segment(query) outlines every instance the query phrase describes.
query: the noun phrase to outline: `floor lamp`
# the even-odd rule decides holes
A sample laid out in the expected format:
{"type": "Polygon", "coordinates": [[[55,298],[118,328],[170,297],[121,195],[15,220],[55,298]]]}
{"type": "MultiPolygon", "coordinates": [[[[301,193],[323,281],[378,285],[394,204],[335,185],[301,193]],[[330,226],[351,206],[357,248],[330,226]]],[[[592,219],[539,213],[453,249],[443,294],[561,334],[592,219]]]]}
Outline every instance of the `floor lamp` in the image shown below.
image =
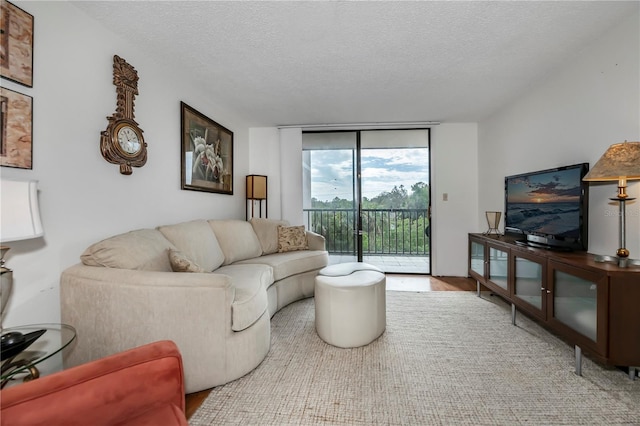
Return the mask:
{"type": "Polygon", "coordinates": [[[626,142],[611,145],[608,149],[582,180],[587,181],[618,181],[618,192],[617,197],[609,199],[619,203],[619,247],[616,252],[616,256],[596,255],[596,262],[616,262],[619,267],[626,267],[630,265],[640,266],[640,259],[629,259],[630,252],[626,247],[626,202],[636,199],[628,197],[626,190],[628,180],[640,180],[640,142],[626,142]]]}
{"type": "Polygon", "coordinates": [[[0,332],[2,328],[2,321],[5,309],[13,284],[13,271],[5,266],[4,256],[9,249],[4,243],[41,237],[44,233],[41,223],[37,195],[37,181],[25,181],[2,179],[1,184],[1,208],[0,231],[0,268],[0,332]]]}
{"type": "MultiPolygon", "coordinates": [[[[251,204],[251,218],[254,217],[255,200],[259,202],[259,217],[262,217],[262,201],[265,200],[265,217],[268,217],[267,190],[267,176],[261,175],[248,175],[246,178],[246,198],[251,204]]],[[[249,220],[249,209],[246,210],[246,220],[249,220]]]]}

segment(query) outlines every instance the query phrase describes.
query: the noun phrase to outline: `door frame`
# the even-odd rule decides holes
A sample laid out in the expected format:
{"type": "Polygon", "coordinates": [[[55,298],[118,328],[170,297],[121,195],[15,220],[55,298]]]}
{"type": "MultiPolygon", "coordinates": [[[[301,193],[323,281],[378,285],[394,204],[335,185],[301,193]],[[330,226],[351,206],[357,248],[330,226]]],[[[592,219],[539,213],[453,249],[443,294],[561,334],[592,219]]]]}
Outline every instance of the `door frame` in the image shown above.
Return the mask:
{"type": "MultiPolygon", "coordinates": [[[[354,236],[356,252],[356,258],[358,262],[363,262],[363,229],[362,206],[362,132],[393,131],[401,131],[422,130],[427,132],[428,163],[429,167],[428,192],[429,198],[427,206],[427,216],[429,223],[429,228],[428,237],[429,257],[428,255],[429,271],[428,275],[431,275],[433,258],[432,236],[432,168],[431,127],[420,127],[418,128],[391,128],[371,129],[367,128],[359,129],[314,130],[306,131],[303,130],[302,134],[347,133],[355,133],[355,141],[354,194],[354,207],[356,211],[356,227],[354,236]]],[[[412,273],[422,275],[424,273],[412,273]]]]}

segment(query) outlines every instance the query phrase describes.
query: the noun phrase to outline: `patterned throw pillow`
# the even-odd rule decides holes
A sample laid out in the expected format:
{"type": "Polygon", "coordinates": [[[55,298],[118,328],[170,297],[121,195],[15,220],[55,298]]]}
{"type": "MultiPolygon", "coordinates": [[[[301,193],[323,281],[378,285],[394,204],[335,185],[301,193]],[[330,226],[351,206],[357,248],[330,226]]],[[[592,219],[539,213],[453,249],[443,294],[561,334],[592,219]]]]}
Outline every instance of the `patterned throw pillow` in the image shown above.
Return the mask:
{"type": "Polygon", "coordinates": [[[169,249],[168,252],[170,262],[173,272],[191,272],[200,273],[207,272],[197,264],[189,259],[181,252],[177,250],[173,249],[169,249]]]}
{"type": "Polygon", "coordinates": [[[278,252],[284,252],[300,250],[306,250],[309,248],[304,226],[284,226],[280,225],[278,228],[278,252]]]}

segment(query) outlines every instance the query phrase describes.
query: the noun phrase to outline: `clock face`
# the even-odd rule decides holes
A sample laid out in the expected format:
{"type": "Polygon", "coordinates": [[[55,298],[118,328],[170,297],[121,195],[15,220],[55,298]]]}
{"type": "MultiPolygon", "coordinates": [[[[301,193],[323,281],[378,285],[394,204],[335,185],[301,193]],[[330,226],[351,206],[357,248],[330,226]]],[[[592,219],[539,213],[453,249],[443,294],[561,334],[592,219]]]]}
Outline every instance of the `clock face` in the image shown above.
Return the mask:
{"type": "Polygon", "coordinates": [[[137,131],[132,127],[128,125],[124,125],[118,129],[117,134],[117,140],[120,147],[124,153],[131,155],[138,153],[142,149],[142,144],[139,136],[137,131]]]}

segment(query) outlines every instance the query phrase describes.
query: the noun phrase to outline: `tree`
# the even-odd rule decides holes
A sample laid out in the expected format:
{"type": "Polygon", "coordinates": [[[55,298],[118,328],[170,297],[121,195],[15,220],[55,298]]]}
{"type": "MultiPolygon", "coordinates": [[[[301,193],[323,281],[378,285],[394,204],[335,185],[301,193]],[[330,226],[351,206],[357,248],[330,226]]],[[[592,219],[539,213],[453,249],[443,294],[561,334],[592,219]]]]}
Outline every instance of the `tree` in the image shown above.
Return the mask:
{"type": "Polygon", "coordinates": [[[389,192],[383,192],[370,200],[371,206],[364,206],[367,208],[396,209],[407,208],[409,197],[407,192],[403,185],[396,186],[389,192]]]}
{"type": "Polygon", "coordinates": [[[427,209],[429,202],[429,186],[421,181],[417,183],[412,185],[411,188],[412,193],[409,199],[408,207],[414,209],[427,209]]]}
{"type": "MultiPolygon", "coordinates": [[[[386,191],[370,199],[364,196],[362,202],[363,214],[363,246],[365,253],[402,253],[421,254],[428,250],[427,230],[429,223],[427,208],[429,204],[429,185],[421,181],[411,185],[411,195],[403,185],[393,187],[391,191],[386,191]]],[[[321,233],[327,240],[327,248],[330,252],[355,253],[355,242],[354,231],[356,227],[355,218],[356,214],[354,201],[336,197],[330,201],[322,201],[312,198],[312,209],[318,209],[312,213],[311,220],[312,230],[321,233]]]]}

